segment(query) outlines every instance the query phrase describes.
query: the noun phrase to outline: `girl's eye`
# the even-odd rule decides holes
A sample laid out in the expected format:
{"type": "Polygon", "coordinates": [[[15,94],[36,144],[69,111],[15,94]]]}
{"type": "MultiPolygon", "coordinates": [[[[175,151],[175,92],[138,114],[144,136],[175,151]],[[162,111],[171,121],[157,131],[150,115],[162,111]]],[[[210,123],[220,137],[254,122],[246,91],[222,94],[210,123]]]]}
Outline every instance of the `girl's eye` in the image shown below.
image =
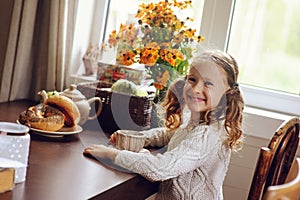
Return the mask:
{"type": "Polygon", "coordinates": [[[213,83],[209,81],[205,81],[204,84],[206,86],[213,86],[214,84],[213,83]]]}
{"type": "Polygon", "coordinates": [[[193,83],[197,80],[193,77],[188,77],[188,81],[192,83],[193,83]]]}

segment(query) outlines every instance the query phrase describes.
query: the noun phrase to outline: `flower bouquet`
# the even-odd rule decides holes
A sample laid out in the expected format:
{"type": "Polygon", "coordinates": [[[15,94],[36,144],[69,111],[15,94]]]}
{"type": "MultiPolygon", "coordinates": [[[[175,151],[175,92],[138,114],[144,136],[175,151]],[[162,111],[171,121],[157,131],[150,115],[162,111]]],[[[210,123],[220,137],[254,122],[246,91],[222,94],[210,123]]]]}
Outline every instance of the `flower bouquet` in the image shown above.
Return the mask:
{"type": "Polygon", "coordinates": [[[137,24],[121,24],[119,30],[113,30],[109,36],[108,45],[117,49],[116,63],[128,66],[137,63],[144,64],[146,67],[147,73],[154,81],[153,85],[159,90],[163,90],[167,88],[170,82],[179,76],[184,76],[188,73],[189,62],[193,52],[196,48],[197,44],[204,41],[204,37],[196,34],[196,30],[190,28],[185,25],[187,21],[193,21],[193,19],[189,17],[181,19],[174,13],[185,9],[191,5],[192,1],[187,1],[179,2],[175,0],[166,0],[156,3],[143,3],[139,5],[139,8],[135,16],[137,19],[137,24]]]}

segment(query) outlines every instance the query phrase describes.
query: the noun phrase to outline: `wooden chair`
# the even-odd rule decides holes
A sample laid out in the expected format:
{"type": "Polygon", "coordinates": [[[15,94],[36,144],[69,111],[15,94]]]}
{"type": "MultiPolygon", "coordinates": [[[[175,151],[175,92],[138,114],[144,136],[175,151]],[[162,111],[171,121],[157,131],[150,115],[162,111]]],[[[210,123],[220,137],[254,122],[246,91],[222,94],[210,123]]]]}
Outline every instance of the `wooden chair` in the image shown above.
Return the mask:
{"type": "Polygon", "coordinates": [[[296,153],[299,142],[299,134],[300,122],[298,117],[292,117],[281,124],[279,128],[276,131],[268,145],[268,147],[262,147],[259,156],[254,173],[250,189],[248,196],[248,200],[259,200],[264,194],[269,186],[279,185],[284,184],[290,169],[296,153]]]}
{"type": "Polygon", "coordinates": [[[263,198],[265,200],[299,200],[300,198],[300,158],[296,158],[288,175],[286,183],[279,185],[273,186],[269,186],[266,191],[263,198]]]}

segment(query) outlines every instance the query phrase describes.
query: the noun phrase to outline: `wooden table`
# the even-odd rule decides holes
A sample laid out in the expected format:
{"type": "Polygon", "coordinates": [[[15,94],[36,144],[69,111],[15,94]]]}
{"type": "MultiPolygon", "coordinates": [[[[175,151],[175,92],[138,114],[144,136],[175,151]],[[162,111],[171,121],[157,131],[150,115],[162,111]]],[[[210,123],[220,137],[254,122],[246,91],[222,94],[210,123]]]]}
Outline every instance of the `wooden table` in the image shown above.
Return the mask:
{"type": "MultiPolygon", "coordinates": [[[[158,183],[153,183],[148,181],[139,175],[118,170],[113,166],[97,160],[83,156],[82,153],[85,146],[96,143],[107,143],[107,137],[103,132],[100,127],[97,120],[86,123],[83,127],[83,132],[76,134],[59,138],[49,138],[31,133],[31,138],[26,180],[25,182],[16,184],[14,190],[0,194],[0,200],[63,200],[106,199],[144,199],[157,191],[158,183]]],[[[35,102],[22,100],[13,102],[4,103],[0,103],[0,121],[15,122],[21,112],[30,106],[36,104],[35,102]]]]}

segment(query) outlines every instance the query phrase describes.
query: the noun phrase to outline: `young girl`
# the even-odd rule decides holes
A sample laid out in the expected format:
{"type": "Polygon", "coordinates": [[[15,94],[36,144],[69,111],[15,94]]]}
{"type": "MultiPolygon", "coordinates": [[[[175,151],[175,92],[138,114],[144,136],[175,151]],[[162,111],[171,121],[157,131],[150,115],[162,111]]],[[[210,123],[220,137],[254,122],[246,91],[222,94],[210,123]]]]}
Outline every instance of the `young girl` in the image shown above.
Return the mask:
{"type": "Polygon", "coordinates": [[[244,104],[242,96],[237,83],[238,71],[238,67],[235,59],[226,53],[219,51],[209,51],[199,55],[193,59],[189,73],[185,80],[178,80],[171,84],[168,90],[163,106],[165,110],[165,128],[157,128],[148,130],[143,132],[147,137],[146,146],[159,147],[168,145],[166,153],[154,155],[150,153],[137,153],[124,150],[120,150],[102,145],[93,145],[85,149],[83,153],[98,157],[111,159],[115,164],[139,174],[152,181],[160,181],[160,186],[156,198],[159,199],[191,199],[202,200],[223,199],[222,186],[229,164],[232,150],[236,150],[240,148],[242,143],[242,131],[241,127],[242,121],[242,115],[244,104]],[[184,125],[184,107],[188,107],[190,115],[188,122],[184,125]]]}

